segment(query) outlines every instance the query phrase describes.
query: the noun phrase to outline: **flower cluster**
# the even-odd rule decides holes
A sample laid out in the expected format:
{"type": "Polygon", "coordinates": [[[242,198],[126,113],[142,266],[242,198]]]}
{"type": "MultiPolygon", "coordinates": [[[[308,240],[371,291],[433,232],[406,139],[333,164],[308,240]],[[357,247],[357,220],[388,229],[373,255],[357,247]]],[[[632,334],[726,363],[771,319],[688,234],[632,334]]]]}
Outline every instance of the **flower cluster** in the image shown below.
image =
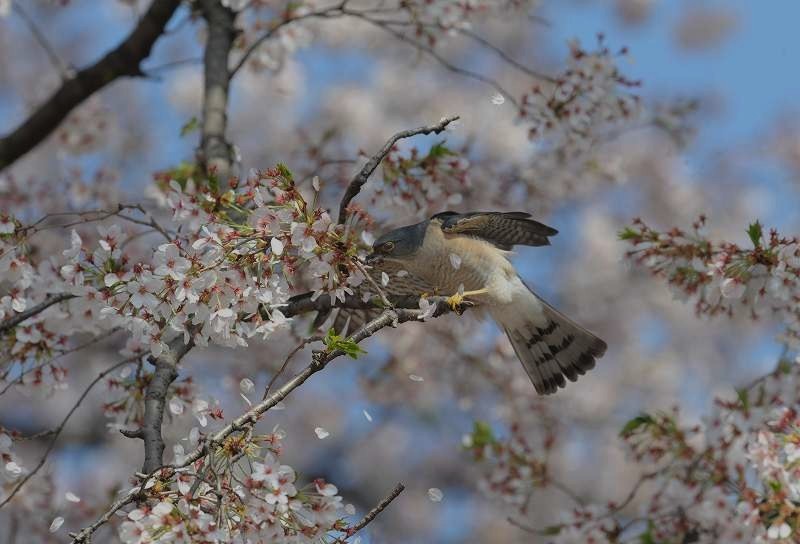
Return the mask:
{"type": "MultiPolygon", "coordinates": [[[[319,181],[301,192],[285,166],[262,172],[254,172],[245,180],[232,180],[223,187],[216,178],[198,183],[176,171],[160,184],[163,205],[170,211],[174,224],[163,227],[148,215],[148,221],[134,220],[165,240],[159,246],[131,243],[142,233],[122,227],[131,219],[124,206],[77,214],[59,214],[56,219],[76,217],[67,250],[58,248],[62,240],[44,219],[26,225],[9,214],[0,215],[0,269],[6,286],[0,298],[0,320],[8,319],[55,296],[65,299],[28,318],[2,335],[1,341],[13,357],[0,368],[0,393],[12,385],[35,386],[42,392],[65,386],[66,371],[57,360],[77,348],[76,335],[90,333],[95,340],[119,330],[129,333],[121,353],[132,361],[106,383],[110,397],[104,408],[115,428],[142,421],[142,401],[150,376],[141,366],[146,355],[160,355],[176,335],[201,345],[245,346],[254,336],[263,339],[290,323],[281,310],[294,286],[344,298],[366,279],[355,258],[366,249],[356,224],[346,228],[333,223],[327,212],[304,198],[311,191],[315,204],[319,197],[319,181]],[[91,224],[104,218],[122,219],[109,226],[91,224]]],[[[171,387],[172,406],[190,406],[197,395],[190,381],[179,381],[171,387]]],[[[18,192],[16,181],[5,188],[18,192]]],[[[96,194],[87,198],[100,202],[96,194]]],[[[367,218],[362,212],[356,220],[367,218]]]]}
{"type": "Polygon", "coordinates": [[[546,405],[537,399],[515,401],[514,411],[527,416],[534,414],[535,425],[528,425],[521,420],[512,420],[510,424],[510,435],[505,438],[498,438],[486,422],[475,422],[473,432],[465,435],[462,440],[463,447],[472,455],[474,460],[483,464],[485,471],[478,483],[479,489],[488,496],[501,501],[513,509],[523,514],[527,512],[534,492],[551,484],[551,468],[549,464],[549,456],[556,445],[556,435],[555,422],[546,405]]]}
{"type": "MultiPolygon", "coordinates": [[[[119,538],[127,544],[150,542],[230,542],[254,538],[260,541],[287,543],[318,541],[333,532],[346,532],[348,526],[343,517],[356,513],[353,507],[343,503],[336,486],[320,479],[301,487],[293,468],[280,462],[284,432],[275,428],[269,435],[253,436],[248,433],[230,437],[212,451],[207,458],[175,471],[164,471],[145,485],[146,502],[127,513],[127,519],[119,527],[119,538]]],[[[190,442],[197,442],[197,434],[194,430],[190,442]]]]}
{"type": "Polygon", "coordinates": [[[93,152],[99,148],[107,139],[112,119],[110,110],[104,106],[98,99],[93,98],[84,105],[72,112],[57,129],[55,139],[61,149],[73,155],[79,155],[93,152]]]}
{"type": "Polygon", "coordinates": [[[383,174],[381,179],[370,181],[366,188],[373,205],[390,205],[394,209],[400,208],[411,214],[424,215],[432,211],[458,205],[462,201],[464,193],[469,190],[471,184],[467,174],[469,163],[464,157],[449,149],[442,143],[436,143],[423,155],[417,148],[413,148],[407,153],[403,153],[397,148],[392,149],[383,162],[383,174]]]}
{"type": "Polygon", "coordinates": [[[523,95],[520,110],[520,120],[530,125],[529,132],[530,138],[547,146],[564,148],[570,156],[584,151],[592,146],[599,136],[607,132],[609,128],[629,121],[639,114],[640,107],[638,97],[626,91],[631,88],[636,87],[640,84],[623,76],[616,65],[617,57],[626,54],[625,48],[615,55],[605,45],[601,35],[597,50],[593,52],[584,51],[575,41],[571,43],[570,61],[567,69],[559,76],[552,85],[544,86],[537,84],[530,93],[523,95]]]}
{"type": "Polygon", "coordinates": [[[666,278],[673,292],[682,299],[694,299],[698,314],[716,315],[720,314],[749,316],[755,318],[769,311],[776,312],[787,328],[786,341],[793,347],[800,346],[800,314],[797,303],[800,299],[798,276],[800,272],[800,246],[796,237],[789,238],[781,236],[773,229],[766,235],[758,221],[750,226],[747,231],[753,248],[744,248],[734,243],[709,241],[704,235],[705,217],[700,217],[688,232],[677,228],[664,232],[657,231],[638,219],[620,233],[620,237],[634,247],[626,253],[633,262],[646,268],[654,274],[666,278]]]}
{"type": "Polygon", "coordinates": [[[254,172],[244,183],[232,182],[233,187],[225,191],[217,190],[214,183],[202,188],[189,181],[182,185],[174,180],[170,182],[167,198],[175,222],[182,227],[183,235],[157,247],[149,262],[130,262],[120,251],[118,226],[103,232],[96,248],[90,253],[77,233],[73,233],[72,246],[65,254],[68,262],[59,269],[61,276],[77,299],[70,302],[73,312],[98,314],[107,327],[122,327],[132,333],[132,341],[157,356],[165,349],[168,335],[178,333],[202,346],[211,343],[232,347],[247,345],[247,340],[255,336],[265,338],[288,322],[279,308],[288,298],[290,284],[303,270],[308,272],[312,286],[319,294],[330,291],[342,298],[363,280],[363,276],[351,261],[359,249],[332,222],[326,211],[309,206],[284,167],[262,173],[254,172]]]}
{"type": "Polygon", "coordinates": [[[525,10],[530,11],[538,4],[538,0],[407,0],[400,3],[399,9],[407,11],[410,20],[416,23],[418,34],[425,36],[433,46],[441,34],[440,30],[447,30],[469,28],[472,21],[486,16],[521,12],[525,10]]]}
{"type": "MultiPolygon", "coordinates": [[[[599,544],[636,541],[651,542],[746,543],[795,542],[800,526],[800,394],[800,369],[784,360],[777,370],[738,392],[737,397],[716,400],[713,414],[700,424],[683,424],[678,410],[637,416],[626,424],[621,435],[641,476],[622,502],[611,501],[604,505],[577,503],[559,522],[543,529],[553,544],[588,542],[599,544]]],[[[465,444],[486,469],[481,486],[486,493],[516,508],[519,516],[524,516],[536,490],[554,485],[546,463],[553,436],[531,447],[529,435],[521,436],[513,426],[509,440],[498,441],[485,424],[476,424],[475,431],[465,438],[465,444]]]]}

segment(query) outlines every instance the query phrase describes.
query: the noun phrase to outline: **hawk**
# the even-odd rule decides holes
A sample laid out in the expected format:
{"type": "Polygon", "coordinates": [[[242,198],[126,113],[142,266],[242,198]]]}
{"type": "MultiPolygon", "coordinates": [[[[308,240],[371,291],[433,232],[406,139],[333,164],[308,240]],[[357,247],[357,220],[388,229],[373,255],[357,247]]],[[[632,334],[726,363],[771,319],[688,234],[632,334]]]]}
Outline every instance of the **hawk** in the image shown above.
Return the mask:
{"type": "MultiPolygon", "coordinates": [[[[530,218],[530,214],[522,212],[481,212],[461,213],[445,211],[419,223],[395,229],[378,238],[366,260],[373,269],[372,275],[380,277],[384,272],[390,277],[384,292],[388,295],[449,295],[448,302],[455,308],[466,298],[478,307],[486,310],[507,335],[516,354],[539,394],[551,394],[594,367],[596,359],[604,354],[607,346],[605,342],[558,311],[531,290],[522,280],[507,257],[514,245],[542,246],[549,245],[549,238],[559,231],[530,218]]],[[[339,315],[336,327],[359,325],[373,317],[366,310],[339,315]]]]}

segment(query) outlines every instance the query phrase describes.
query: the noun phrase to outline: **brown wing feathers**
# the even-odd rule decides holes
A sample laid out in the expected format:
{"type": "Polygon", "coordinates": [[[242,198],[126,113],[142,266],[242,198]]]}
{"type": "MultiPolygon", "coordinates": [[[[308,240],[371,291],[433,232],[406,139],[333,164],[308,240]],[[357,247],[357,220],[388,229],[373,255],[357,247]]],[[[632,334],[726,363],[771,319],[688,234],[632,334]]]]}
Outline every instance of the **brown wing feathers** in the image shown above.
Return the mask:
{"type": "Polygon", "coordinates": [[[530,218],[530,214],[523,212],[474,212],[462,214],[448,211],[433,216],[431,220],[440,220],[442,231],[449,234],[459,234],[481,238],[504,250],[510,250],[515,245],[523,245],[536,246],[549,245],[548,237],[557,234],[557,230],[545,225],[530,218]]]}

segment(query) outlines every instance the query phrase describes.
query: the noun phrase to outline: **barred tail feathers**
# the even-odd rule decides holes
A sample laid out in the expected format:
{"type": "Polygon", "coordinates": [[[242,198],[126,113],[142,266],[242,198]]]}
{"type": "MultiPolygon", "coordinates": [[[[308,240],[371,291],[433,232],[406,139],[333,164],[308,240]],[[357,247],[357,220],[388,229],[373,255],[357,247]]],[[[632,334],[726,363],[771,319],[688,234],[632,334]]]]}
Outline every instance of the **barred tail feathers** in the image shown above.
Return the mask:
{"type": "Polygon", "coordinates": [[[558,311],[526,287],[525,291],[516,293],[511,303],[497,308],[492,312],[495,319],[506,333],[517,355],[539,394],[551,394],[566,386],[566,380],[574,381],[594,367],[596,359],[602,357],[607,347],[605,342],[558,311]]]}

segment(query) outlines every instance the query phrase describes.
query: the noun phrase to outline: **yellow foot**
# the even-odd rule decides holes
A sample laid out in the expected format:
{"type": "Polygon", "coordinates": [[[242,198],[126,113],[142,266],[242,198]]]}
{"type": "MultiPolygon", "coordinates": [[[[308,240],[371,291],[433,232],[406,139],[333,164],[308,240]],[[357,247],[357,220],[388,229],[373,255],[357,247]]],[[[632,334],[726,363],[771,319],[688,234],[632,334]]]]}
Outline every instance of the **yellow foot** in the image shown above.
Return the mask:
{"type": "Polygon", "coordinates": [[[466,296],[483,294],[488,293],[488,289],[484,288],[479,290],[461,292],[454,294],[446,299],[446,301],[452,310],[460,314],[462,313],[464,305],[471,305],[470,301],[465,301],[466,296]]]}
{"type": "Polygon", "coordinates": [[[463,302],[464,298],[463,294],[457,293],[445,299],[452,310],[456,311],[460,307],[463,302]]]}

